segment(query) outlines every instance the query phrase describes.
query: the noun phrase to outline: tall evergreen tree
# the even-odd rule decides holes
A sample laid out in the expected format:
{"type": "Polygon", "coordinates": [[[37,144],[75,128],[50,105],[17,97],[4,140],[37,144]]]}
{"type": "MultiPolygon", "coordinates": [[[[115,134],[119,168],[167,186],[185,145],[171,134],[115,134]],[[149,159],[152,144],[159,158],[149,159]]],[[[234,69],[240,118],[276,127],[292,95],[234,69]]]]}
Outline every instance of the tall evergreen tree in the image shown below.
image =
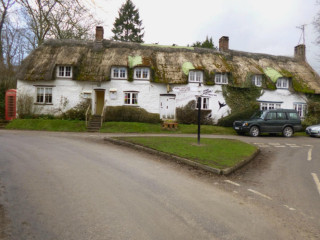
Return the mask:
{"type": "Polygon", "coordinates": [[[211,36],[210,40],[207,35],[205,42],[204,40],[204,42],[200,42],[198,41],[193,44],[192,43],[192,47],[205,48],[213,49],[217,49],[214,45],[212,38],[211,36]]]}
{"type": "Polygon", "coordinates": [[[119,11],[119,16],[115,20],[114,25],[114,29],[113,27],[112,31],[114,34],[113,39],[116,40],[124,41],[129,42],[136,42],[141,43],[143,42],[144,32],[141,32],[145,29],[142,26],[142,20],[140,20],[139,11],[132,2],[131,0],[126,0],[126,1],[121,7],[119,11]]]}

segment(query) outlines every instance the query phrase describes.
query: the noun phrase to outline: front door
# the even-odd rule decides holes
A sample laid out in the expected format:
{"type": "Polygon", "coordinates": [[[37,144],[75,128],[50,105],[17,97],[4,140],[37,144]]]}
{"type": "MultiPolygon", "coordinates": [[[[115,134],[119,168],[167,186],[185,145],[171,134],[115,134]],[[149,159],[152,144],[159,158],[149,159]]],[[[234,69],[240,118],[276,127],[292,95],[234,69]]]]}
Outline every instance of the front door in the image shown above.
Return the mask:
{"type": "Polygon", "coordinates": [[[163,119],[175,119],[175,109],[176,111],[175,102],[175,95],[173,94],[162,94],[164,95],[160,95],[160,118],[163,119]]]}
{"type": "Polygon", "coordinates": [[[104,100],[105,94],[104,90],[97,90],[95,91],[96,99],[96,103],[95,101],[96,109],[95,114],[97,115],[101,115],[103,110],[104,104],[104,100]]]}

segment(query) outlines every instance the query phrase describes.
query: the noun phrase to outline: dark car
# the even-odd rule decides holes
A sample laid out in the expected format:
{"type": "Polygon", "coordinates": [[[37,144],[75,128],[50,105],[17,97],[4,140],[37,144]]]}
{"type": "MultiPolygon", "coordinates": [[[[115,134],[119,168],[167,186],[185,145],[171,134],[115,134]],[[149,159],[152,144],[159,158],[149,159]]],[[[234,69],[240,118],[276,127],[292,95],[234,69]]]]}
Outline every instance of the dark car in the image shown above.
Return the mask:
{"type": "Polygon", "coordinates": [[[272,109],[268,110],[260,111],[256,113],[248,120],[235,121],[233,124],[233,127],[238,134],[242,134],[249,133],[251,136],[256,137],[260,135],[260,133],[271,133],[273,134],[278,133],[282,133],[286,137],[290,137],[297,131],[301,131],[302,129],[301,120],[299,116],[298,112],[292,109],[272,109]]]}

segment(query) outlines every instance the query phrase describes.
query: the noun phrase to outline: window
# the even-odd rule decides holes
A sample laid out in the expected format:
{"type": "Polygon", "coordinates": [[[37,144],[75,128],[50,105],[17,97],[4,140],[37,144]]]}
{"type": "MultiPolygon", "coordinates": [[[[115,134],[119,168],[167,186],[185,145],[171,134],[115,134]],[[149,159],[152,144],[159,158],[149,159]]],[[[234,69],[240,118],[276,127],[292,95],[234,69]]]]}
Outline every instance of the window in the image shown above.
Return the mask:
{"type": "Polygon", "coordinates": [[[277,82],[276,84],[277,88],[284,89],[288,89],[289,87],[289,79],[287,78],[278,78],[277,82]]]}
{"type": "Polygon", "coordinates": [[[124,104],[127,105],[137,105],[138,103],[138,92],[125,92],[124,104]]]}
{"type": "MultiPolygon", "coordinates": [[[[207,97],[201,97],[201,109],[209,109],[209,98],[207,97]]],[[[198,99],[200,98],[197,98],[197,103],[196,108],[198,109],[199,104],[198,99]]]]}
{"type": "Polygon", "coordinates": [[[82,95],[83,98],[86,99],[91,99],[92,98],[91,93],[92,92],[83,92],[82,95]]]}
{"type": "Polygon", "coordinates": [[[58,77],[71,78],[72,76],[72,67],[70,66],[58,66],[57,71],[57,75],[58,77]]]}
{"type": "Polygon", "coordinates": [[[123,67],[112,67],[111,74],[111,78],[120,79],[127,79],[127,68],[123,67]]]}
{"type": "Polygon", "coordinates": [[[258,87],[261,87],[262,85],[262,75],[255,75],[253,76],[252,77],[252,84],[258,87]]]}
{"type": "Polygon", "coordinates": [[[291,120],[298,120],[299,118],[297,113],[294,113],[290,112],[291,113],[288,113],[290,121],[291,120]]]}
{"type": "Polygon", "coordinates": [[[134,79],[143,80],[149,80],[150,78],[150,69],[148,68],[135,68],[134,71],[134,79]]]}
{"type": "Polygon", "coordinates": [[[215,83],[218,84],[228,84],[228,78],[227,73],[216,73],[215,76],[215,83]]]}
{"type": "Polygon", "coordinates": [[[191,82],[202,83],[203,81],[203,72],[201,71],[189,71],[189,77],[188,81],[191,82]]]}
{"type": "Polygon", "coordinates": [[[294,103],[294,108],[298,113],[301,118],[304,118],[306,116],[307,110],[307,104],[303,103],[294,103]]]}
{"type": "Polygon", "coordinates": [[[281,103],[274,103],[262,102],[264,103],[260,103],[260,109],[263,110],[276,109],[280,109],[281,107],[281,103]]]}
{"type": "Polygon", "coordinates": [[[50,87],[37,87],[37,94],[36,103],[47,104],[52,104],[52,88],[50,87]]]}

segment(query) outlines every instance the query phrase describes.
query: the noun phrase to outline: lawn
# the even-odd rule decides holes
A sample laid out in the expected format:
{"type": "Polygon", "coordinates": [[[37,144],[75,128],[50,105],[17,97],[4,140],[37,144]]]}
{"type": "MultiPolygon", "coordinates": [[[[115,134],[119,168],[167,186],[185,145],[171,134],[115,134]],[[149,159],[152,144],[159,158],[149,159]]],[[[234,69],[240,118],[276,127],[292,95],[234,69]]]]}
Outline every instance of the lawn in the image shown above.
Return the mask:
{"type": "Polygon", "coordinates": [[[257,147],[237,140],[221,139],[214,139],[202,138],[199,146],[196,138],[162,137],[117,137],[116,139],[127,141],[141,145],[163,152],[186,158],[201,164],[220,169],[231,167],[251,156],[257,149],[257,147]]]}
{"type": "MultiPolygon", "coordinates": [[[[104,122],[100,131],[106,133],[165,133],[192,134],[197,133],[198,126],[193,124],[188,125],[186,124],[179,124],[177,130],[162,129],[161,124],[144,123],[132,122],[104,122]]],[[[236,134],[232,128],[216,126],[208,125],[201,125],[201,133],[203,134],[232,135],[236,134]]]]}
{"type": "Polygon", "coordinates": [[[86,130],[86,126],[84,121],[70,120],[47,119],[16,119],[12,121],[6,126],[6,129],[32,130],[53,131],[78,132],[85,132],[86,130]]]}

